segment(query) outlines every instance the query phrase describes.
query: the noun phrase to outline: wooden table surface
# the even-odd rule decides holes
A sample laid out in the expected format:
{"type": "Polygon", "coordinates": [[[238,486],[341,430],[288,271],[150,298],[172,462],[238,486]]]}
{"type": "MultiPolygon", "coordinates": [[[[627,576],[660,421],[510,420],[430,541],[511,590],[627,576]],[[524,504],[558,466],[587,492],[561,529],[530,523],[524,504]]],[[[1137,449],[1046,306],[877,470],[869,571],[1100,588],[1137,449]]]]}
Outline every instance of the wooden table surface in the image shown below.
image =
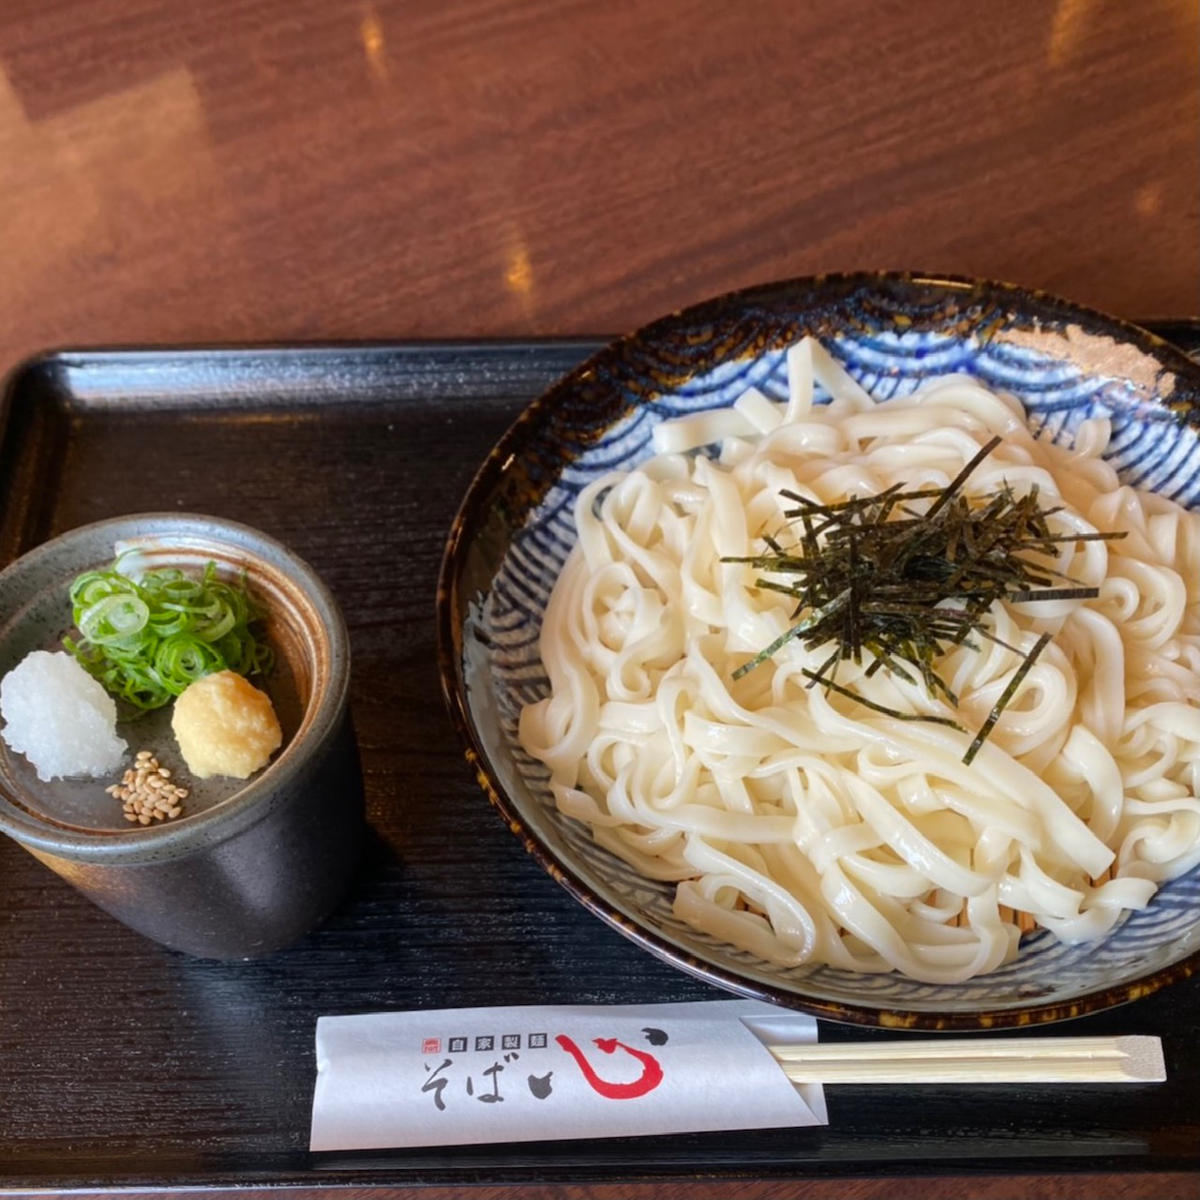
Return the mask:
{"type": "Polygon", "coordinates": [[[1127,316],[1176,316],[1200,311],[1200,27],[1195,0],[1013,0],[999,7],[953,0],[740,0],[457,0],[7,0],[0,8],[0,370],[47,344],[616,332],[718,291],[777,277],[849,268],[908,267],[982,275],[1033,285],[1127,316]]]}
{"type": "MultiPolygon", "coordinates": [[[[1196,0],[1016,0],[997,6],[951,0],[844,0],[801,4],[791,0],[458,0],[6,0],[0,11],[0,371],[47,345],[530,335],[617,331],[716,292],[776,277],[850,268],[909,267],[994,277],[1040,287],[1128,317],[1200,313],[1200,23],[1196,0]]],[[[1072,1176],[1007,1180],[769,1182],[686,1190],[688,1195],[791,1196],[1194,1196],[1196,1178],[1072,1176]]],[[[575,1188],[576,1196],[677,1196],[677,1185],[575,1188]]],[[[478,1196],[516,1196],[512,1188],[482,1188],[478,1196]]],[[[566,1195],[572,1190],[545,1187],[521,1195],[566,1195]]]]}

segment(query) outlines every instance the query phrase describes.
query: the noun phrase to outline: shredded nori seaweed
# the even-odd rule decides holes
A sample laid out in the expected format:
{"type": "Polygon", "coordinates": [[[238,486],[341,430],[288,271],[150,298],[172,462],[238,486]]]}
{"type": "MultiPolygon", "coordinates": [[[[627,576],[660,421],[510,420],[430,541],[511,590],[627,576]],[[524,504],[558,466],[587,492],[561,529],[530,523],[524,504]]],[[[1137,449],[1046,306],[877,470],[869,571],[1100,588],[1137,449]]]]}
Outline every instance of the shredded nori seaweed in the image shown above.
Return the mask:
{"type": "Polygon", "coordinates": [[[1050,638],[1044,634],[1027,654],[998,640],[985,624],[991,604],[1095,598],[1099,592],[1062,576],[1045,562],[1061,543],[1121,538],[1123,532],[1055,533],[1047,520],[1061,509],[1040,507],[1037,485],[1018,496],[1007,484],[985,497],[966,497],[961,490],[972,473],[1002,440],[994,436],[945,488],[906,491],[900,483],[877,494],[824,505],[788,490],[780,493],[797,507],[785,510],[795,544],[785,546],[779,535],[765,535],[766,553],[721,560],[746,563],[786,580],[758,578],[755,586],[793,596],[795,625],[734,672],[736,680],[771,657],[788,642],[798,639],[811,649],[833,642],[835,649],[816,671],[803,671],[811,686],[821,686],[898,719],[929,721],[962,729],[951,718],[905,713],[870,700],[836,682],[837,664],[848,659],[861,664],[865,650],[873,657],[866,676],[884,670],[910,683],[920,679],[930,696],[957,707],[958,699],[936,670],[937,659],[958,645],[976,649],[984,638],[1021,654],[1024,659],[962,759],[970,764],[1050,638]],[[911,505],[932,499],[925,512],[911,505]]]}

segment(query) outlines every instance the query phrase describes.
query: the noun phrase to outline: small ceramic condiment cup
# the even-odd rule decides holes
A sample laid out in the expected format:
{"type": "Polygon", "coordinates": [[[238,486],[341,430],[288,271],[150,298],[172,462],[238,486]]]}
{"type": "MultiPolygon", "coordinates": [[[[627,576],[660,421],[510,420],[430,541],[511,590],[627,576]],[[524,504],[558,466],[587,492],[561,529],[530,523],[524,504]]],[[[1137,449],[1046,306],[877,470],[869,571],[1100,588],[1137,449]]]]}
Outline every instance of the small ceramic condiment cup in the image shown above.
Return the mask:
{"type": "Polygon", "coordinates": [[[342,898],[360,858],[365,829],[361,772],[348,711],[349,647],[345,624],[333,596],[309,566],[278,542],[244,525],[198,514],[141,514],[79,527],[38,547],[0,572],[0,677],[34,649],[57,650],[71,627],[69,584],[84,570],[108,566],[120,552],[124,571],[176,565],[197,576],[210,561],[226,580],[243,579],[264,614],[265,634],[276,655],[268,677],[250,681],[270,694],[283,728],[284,742],[266,767],[247,780],[191,780],[170,728],[170,707],[120,722],[117,732],[128,742],[128,754],[111,779],[41,781],[28,760],[0,741],[0,829],[94,902],[127,925],[166,946],[202,957],[233,959],[266,955],[300,938],[342,898]],[[144,826],[125,820],[121,801],[106,793],[141,750],[150,750],[189,791],[182,816],[144,826]]]}

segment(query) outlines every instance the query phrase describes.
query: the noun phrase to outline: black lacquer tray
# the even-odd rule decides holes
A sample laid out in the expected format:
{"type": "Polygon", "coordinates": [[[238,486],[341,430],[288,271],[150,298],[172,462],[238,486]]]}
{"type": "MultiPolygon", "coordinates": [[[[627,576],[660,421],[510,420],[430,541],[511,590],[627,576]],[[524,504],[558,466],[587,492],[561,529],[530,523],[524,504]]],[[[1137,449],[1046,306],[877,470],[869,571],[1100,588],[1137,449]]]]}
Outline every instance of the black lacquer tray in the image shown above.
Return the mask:
{"type": "MultiPolygon", "coordinates": [[[[436,669],[434,594],[444,536],[473,471],[526,402],[600,345],[600,340],[221,349],[64,351],[27,363],[10,378],[0,421],[0,563],[74,525],[138,510],[192,510],[243,520],[286,542],[313,565],[338,595],[350,626],[354,659],[351,701],[364,765],[372,841],[357,884],[338,912],[300,944],[263,961],[230,964],[196,960],[162,949],[112,921],[7,839],[0,839],[0,1189],[303,1185],[358,1186],[928,1173],[1200,1170],[1200,977],[1121,1009],[1045,1030],[1054,1034],[1155,1033],[1163,1038],[1169,1082],[1149,1087],[830,1088],[828,1128],[318,1156],[307,1153],[315,1018],[325,1014],[490,1004],[652,1002],[724,995],[650,957],[583,910],[526,855],[478,791],[442,705],[436,669]]],[[[1154,329],[1200,355],[1200,321],[1155,324],[1154,329]]],[[[900,1037],[824,1025],[822,1038],[900,1037]]]]}

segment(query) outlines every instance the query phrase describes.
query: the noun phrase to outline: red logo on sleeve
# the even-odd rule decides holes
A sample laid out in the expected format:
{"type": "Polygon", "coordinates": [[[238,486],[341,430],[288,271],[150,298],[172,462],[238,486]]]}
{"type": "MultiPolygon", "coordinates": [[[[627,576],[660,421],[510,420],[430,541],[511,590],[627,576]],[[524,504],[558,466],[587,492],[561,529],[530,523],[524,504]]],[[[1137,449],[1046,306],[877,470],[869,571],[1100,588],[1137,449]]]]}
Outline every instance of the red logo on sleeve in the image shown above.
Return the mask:
{"type": "Polygon", "coordinates": [[[557,1035],[554,1041],[574,1058],[589,1086],[600,1095],[609,1099],[634,1099],[648,1094],[662,1082],[663,1072],[659,1063],[651,1054],[631,1047],[613,1038],[598,1038],[592,1040],[603,1054],[613,1055],[619,1047],[642,1064],[642,1074],[638,1079],[625,1083],[616,1083],[605,1080],[598,1075],[574,1040],[565,1035],[557,1035]]]}

